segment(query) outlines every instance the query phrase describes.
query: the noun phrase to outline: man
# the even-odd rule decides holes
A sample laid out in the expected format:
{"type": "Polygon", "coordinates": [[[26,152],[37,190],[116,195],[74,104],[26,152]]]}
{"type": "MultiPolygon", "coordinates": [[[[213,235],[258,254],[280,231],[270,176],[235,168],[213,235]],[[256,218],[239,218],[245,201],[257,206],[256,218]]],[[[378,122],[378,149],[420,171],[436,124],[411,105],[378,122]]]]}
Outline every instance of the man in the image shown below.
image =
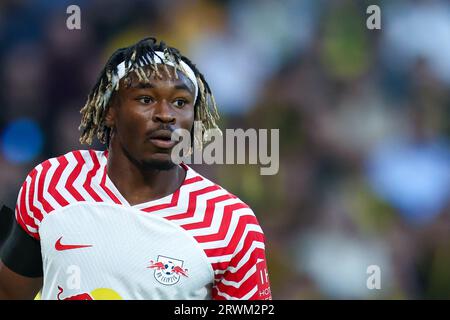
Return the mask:
{"type": "Polygon", "coordinates": [[[39,164],[28,175],[19,193],[15,213],[17,223],[2,248],[0,270],[0,298],[33,298],[42,287],[42,299],[270,299],[271,295],[268,281],[263,233],[251,209],[238,198],[199,174],[183,163],[177,166],[172,159],[171,152],[176,142],[171,140],[172,131],[179,129],[192,131],[194,121],[201,121],[204,130],[216,127],[217,112],[214,98],[204,77],[190,61],[176,50],[148,37],[129,47],[117,50],[108,61],[82,110],[81,142],[91,144],[94,136],[106,145],[106,151],[77,150],[39,164]]]}

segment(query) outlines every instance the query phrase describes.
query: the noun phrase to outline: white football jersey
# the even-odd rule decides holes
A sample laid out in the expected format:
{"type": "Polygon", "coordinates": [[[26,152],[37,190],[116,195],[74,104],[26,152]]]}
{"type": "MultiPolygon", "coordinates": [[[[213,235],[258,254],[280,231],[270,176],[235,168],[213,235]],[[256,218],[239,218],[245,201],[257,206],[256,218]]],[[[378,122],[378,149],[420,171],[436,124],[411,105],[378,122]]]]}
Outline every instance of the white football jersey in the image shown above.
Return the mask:
{"type": "Polygon", "coordinates": [[[130,205],[117,189],[107,175],[107,151],[77,150],[41,163],[30,172],[20,190],[16,207],[16,219],[23,229],[31,236],[40,241],[44,276],[42,299],[267,299],[271,298],[265,255],[264,235],[252,210],[238,198],[183,164],[186,174],[184,182],[174,193],[159,199],[136,205],[130,205]]]}

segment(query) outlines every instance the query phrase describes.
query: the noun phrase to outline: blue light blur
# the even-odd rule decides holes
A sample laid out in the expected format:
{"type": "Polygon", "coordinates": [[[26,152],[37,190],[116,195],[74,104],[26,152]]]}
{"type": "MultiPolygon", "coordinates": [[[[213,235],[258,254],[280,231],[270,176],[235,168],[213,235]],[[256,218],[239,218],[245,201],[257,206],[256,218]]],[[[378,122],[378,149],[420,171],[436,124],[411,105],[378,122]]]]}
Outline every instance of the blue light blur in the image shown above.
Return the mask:
{"type": "Polygon", "coordinates": [[[25,163],[33,160],[41,153],[43,145],[43,135],[41,130],[37,123],[30,119],[26,119],[22,118],[8,123],[1,135],[1,151],[6,160],[18,164],[25,163]]]}

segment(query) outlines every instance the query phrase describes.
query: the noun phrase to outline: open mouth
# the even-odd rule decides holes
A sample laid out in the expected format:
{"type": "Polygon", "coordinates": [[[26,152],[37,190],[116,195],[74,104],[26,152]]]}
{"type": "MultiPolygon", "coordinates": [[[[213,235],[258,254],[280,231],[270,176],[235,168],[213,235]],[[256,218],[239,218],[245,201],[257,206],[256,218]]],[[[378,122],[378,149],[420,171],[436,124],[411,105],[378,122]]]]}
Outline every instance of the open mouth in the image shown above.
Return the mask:
{"type": "Polygon", "coordinates": [[[150,136],[149,140],[157,147],[163,149],[169,149],[173,147],[176,143],[176,141],[172,141],[171,138],[172,132],[167,130],[161,131],[163,130],[155,132],[151,135],[150,136]]]}

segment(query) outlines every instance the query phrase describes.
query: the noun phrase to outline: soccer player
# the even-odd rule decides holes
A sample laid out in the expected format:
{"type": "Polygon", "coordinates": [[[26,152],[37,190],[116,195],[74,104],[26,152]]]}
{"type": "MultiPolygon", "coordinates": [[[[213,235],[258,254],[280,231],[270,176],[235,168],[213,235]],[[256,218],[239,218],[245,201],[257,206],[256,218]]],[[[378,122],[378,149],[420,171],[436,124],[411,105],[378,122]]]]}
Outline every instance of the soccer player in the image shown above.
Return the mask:
{"type": "Polygon", "coordinates": [[[177,50],[151,38],[146,38],[129,47],[120,49],[111,56],[81,111],[81,143],[91,144],[95,136],[105,145],[105,151],[78,150],[44,161],[31,171],[21,187],[15,209],[16,222],[1,251],[0,274],[0,298],[33,298],[42,287],[42,299],[271,299],[265,255],[264,235],[253,212],[244,202],[184,164],[175,164],[170,154],[176,142],[170,139],[175,129],[193,130],[194,121],[201,121],[204,130],[216,127],[217,114],[215,102],[209,86],[194,64],[177,50]]]}

